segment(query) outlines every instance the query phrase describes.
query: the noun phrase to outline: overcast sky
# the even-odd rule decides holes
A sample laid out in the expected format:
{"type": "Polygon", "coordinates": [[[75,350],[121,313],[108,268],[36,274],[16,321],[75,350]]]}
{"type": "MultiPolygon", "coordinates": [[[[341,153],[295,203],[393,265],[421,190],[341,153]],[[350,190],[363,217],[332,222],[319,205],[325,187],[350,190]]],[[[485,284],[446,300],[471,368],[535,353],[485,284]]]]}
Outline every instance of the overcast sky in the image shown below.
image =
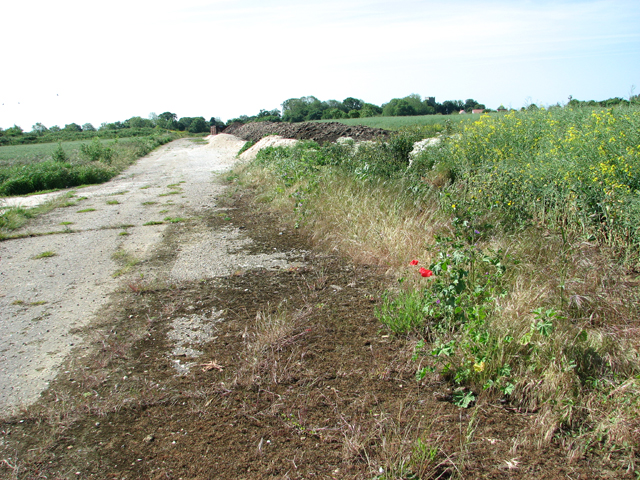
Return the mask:
{"type": "Polygon", "coordinates": [[[111,0],[104,2],[65,0],[32,0],[3,3],[0,33],[0,127],[7,128],[16,124],[29,131],[33,124],[58,125],[108,122],[169,111],[179,115],[229,118],[277,108],[288,98],[313,95],[322,100],[356,97],[377,105],[412,93],[435,97],[439,101],[472,98],[494,109],[501,104],[517,108],[531,102],[545,105],[566,102],[569,95],[581,100],[628,97],[634,84],[640,94],[640,0],[447,0],[320,0],[111,0]]]}

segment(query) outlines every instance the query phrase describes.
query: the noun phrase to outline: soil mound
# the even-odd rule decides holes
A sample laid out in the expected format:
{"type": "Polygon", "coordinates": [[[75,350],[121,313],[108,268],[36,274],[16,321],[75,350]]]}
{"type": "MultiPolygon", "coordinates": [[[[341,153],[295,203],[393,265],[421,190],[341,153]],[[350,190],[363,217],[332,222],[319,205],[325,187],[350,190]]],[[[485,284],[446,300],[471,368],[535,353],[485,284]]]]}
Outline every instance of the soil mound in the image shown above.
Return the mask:
{"type": "Polygon", "coordinates": [[[224,130],[224,134],[232,134],[245,140],[257,142],[262,138],[269,135],[278,135],[284,138],[303,140],[313,140],[319,143],[335,142],[339,137],[352,137],[355,141],[372,140],[379,137],[385,137],[389,135],[388,131],[381,129],[358,125],[349,126],[338,122],[319,123],[313,122],[293,123],[258,122],[245,124],[232,124],[224,130]]]}

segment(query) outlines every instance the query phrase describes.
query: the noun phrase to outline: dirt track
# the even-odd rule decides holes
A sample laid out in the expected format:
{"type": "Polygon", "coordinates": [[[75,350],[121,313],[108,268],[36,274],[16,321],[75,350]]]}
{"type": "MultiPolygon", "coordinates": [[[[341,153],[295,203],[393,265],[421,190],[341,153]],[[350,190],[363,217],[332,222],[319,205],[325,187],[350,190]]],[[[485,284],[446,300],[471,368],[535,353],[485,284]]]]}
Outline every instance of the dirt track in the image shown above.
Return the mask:
{"type": "MultiPolygon", "coordinates": [[[[29,225],[27,231],[35,236],[2,242],[0,246],[0,312],[0,409],[0,413],[8,413],[35,400],[55,376],[61,363],[70,352],[80,356],[84,346],[77,330],[88,325],[113,291],[125,284],[133,273],[117,274],[127,270],[126,263],[137,263],[135,275],[143,274],[148,279],[159,278],[184,280],[225,275],[242,265],[287,265],[285,254],[248,256],[239,253],[239,247],[247,243],[236,230],[206,231],[196,228],[186,243],[179,246],[180,252],[174,265],[147,267],[144,262],[152,258],[170,223],[166,218],[188,220],[198,216],[203,209],[215,209],[216,196],[221,194],[222,186],[212,183],[212,175],[226,169],[235,162],[235,155],[245,141],[223,134],[213,138],[211,145],[198,145],[189,140],[179,140],[163,147],[144,158],[111,182],[78,190],[73,205],[55,210],[29,225]],[[54,252],[54,256],[34,259],[44,252],[54,252]],[[163,222],[155,225],[144,225],[149,222],[163,222]]],[[[186,223],[176,222],[177,229],[186,223]]]]}

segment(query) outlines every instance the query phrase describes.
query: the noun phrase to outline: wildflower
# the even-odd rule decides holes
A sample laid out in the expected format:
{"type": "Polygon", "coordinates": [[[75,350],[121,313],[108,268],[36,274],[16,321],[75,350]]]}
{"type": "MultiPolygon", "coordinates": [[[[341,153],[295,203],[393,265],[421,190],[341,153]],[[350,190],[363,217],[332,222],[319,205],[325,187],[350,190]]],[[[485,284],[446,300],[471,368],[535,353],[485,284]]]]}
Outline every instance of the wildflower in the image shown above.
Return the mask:
{"type": "Polygon", "coordinates": [[[422,277],[431,277],[433,274],[434,273],[430,270],[425,268],[420,268],[419,273],[420,273],[422,277]]]}
{"type": "Polygon", "coordinates": [[[410,265],[414,266],[418,264],[419,263],[417,259],[416,261],[415,259],[411,261],[410,264],[410,265]]]}
{"type": "Polygon", "coordinates": [[[485,362],[483,361],[479,362],[481,363],[475,363],[473,366],[474,370],[477,372],[481,372],[484,370],[485,366],[485,362]]]}

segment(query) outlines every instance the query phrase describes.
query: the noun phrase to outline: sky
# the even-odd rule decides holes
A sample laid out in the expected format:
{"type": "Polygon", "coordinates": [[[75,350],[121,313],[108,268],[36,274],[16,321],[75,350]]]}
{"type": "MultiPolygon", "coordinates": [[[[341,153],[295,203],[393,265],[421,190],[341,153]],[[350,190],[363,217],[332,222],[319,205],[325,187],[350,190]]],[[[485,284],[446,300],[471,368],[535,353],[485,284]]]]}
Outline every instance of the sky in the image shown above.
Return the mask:
{"type": "Polygon", "coordinates": [[[324,100],[354,97],[379,105],[413,93],[436,97],[436,101],[474,99],[494,109],[501,105],[517,108],[530,104],[547,105],[567,102],[570,95],[581,100],[598,100],[640,93],[640,2],[636,0],[450,0],[446,1],[416,0],[111,0],[107,2],[68,0],[9,2],[2,7],[0,74],[0,129],[17,125],[28,132],[37,121],[46,126],[109,122],[168,111],[183,116],[219,117],[223,120],[281,107],[283,100],[311,95],[324,100]]]}

